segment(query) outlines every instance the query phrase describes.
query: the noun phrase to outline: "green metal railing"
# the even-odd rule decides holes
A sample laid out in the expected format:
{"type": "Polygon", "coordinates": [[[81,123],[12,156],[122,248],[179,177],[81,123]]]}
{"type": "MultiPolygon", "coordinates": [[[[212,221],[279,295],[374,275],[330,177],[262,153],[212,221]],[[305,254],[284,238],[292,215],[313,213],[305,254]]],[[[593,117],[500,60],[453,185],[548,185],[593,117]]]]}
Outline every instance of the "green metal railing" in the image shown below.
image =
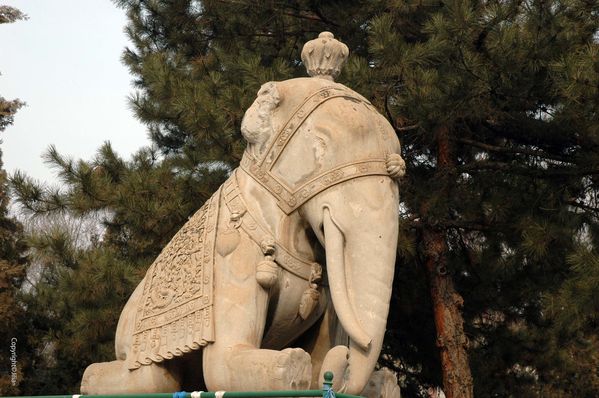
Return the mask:
{"type": "Polygon", "coordinates": [[[205,392],[192,392],[159,393],[137,394],[117,394],[95,395],[54,395],[6,397],[1,398],[84,398],[88,397],[99,398],[257,398],[261,397],[270,398],[281,397],[279,398],[294,397],[350,398],[364,398],[364,397],[348,394],[340,393],[336,393],[332,390],[333,376],[333,372],[325,372],[323,386],[323,390],[289,390],[267,391],[241,391],[237,392],[233,391],[205,392]]]}

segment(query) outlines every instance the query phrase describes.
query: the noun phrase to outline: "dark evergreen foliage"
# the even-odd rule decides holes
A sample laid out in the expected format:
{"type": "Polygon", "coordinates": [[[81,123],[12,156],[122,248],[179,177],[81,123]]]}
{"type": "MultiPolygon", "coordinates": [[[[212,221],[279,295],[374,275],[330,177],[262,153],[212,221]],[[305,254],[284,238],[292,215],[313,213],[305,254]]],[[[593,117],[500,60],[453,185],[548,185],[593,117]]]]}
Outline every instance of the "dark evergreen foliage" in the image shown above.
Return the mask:
{"type": "Polygon", "coordinates": [[[26,364],[27,358],[25,353],[28,346],[25,339],[21,338],[22,332],[26,330],[26,321],[25,309],[20,298],[20,289],[26,279],[27,263],[26,251],[27,247],[23,237],[23,232],[21,224],[9,214],[9,196],[6,172],[2,168],[2,163],[0,160],[0,321],[4,325],[0,329],[0,342],[4,345],[0,353],[0,394],[18,393],[17,386],[22,377],[22,367],[26,364]]]}
{"type": "MultiPolygon", "coordinates": [[[[19,295],[20,289],[26,278],[27,260],[25,253],[27,248],[23,238],[22,225],[8,213],[10,201],[7,175],[0,159],[0,322],[4,325],[0,329],[0,343],[2,347],[0,353],[0,394],[18,393],[17,385],[22,377],[22,366],[27,360],[19,357],[26,351],[27,344],[21,338],[21,333],[25,328],[26,319],[19,295]]],[[[14,122],[14,116],[17,111],[24,103],[18,99],[12,100],[7,100],[0,96],[0,132],[4,132],[6,128],[14,122]]],[[[8,6],[0,6],[0,24],[8,23],[27,18],[19,10],[8,6]]]]}

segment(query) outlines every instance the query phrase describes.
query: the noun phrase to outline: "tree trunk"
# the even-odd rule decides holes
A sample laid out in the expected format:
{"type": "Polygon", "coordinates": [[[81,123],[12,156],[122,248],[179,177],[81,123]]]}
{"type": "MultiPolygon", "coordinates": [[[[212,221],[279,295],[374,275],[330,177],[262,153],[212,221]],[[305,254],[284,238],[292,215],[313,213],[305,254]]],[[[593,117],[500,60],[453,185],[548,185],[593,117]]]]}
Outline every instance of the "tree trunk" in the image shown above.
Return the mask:
{"type": "MultiPolygon", "coordinates": [[[[437,334],[437,344],[439,348],[443,375],[443,387],[447,398],[473,398],[473,385],[467,352],[468,340],[464,333],[461,311],[463,304],[463,299],[455,289],[451,275],[447,272],[447,247],[444,231],[438,230],[428,226],[424,226],[422,237],[424,246],[424,254],[425,266],[429,280],[430,290],[433,306],[434,317],[437,334]]],[[[454,166],[451,155],[448,131],[447,127],[442,127],[437,130],[437,178],[446,179],[443,190],[448,196],[452,181],[450,177],[454,166]]],[[[423,213],[425,217],[426,208],[423,213]]]]}
{"type": "Polygon", "coordinates": [[[440,353],[443,376],[443,387],[447,398],[473,398],[473,386],[467,353],[467,346],[468,342],[463,330],[463,320],[460,310],[463,304],[463,299],[455,290],[453,281],[446,268],[446,254],[447,248],[443,232],[424,230],[423,235],[423,240],[427,251],[426,255],[425,264],[429,280],[437,337],[437,345],[440,349],[440,353]]]}

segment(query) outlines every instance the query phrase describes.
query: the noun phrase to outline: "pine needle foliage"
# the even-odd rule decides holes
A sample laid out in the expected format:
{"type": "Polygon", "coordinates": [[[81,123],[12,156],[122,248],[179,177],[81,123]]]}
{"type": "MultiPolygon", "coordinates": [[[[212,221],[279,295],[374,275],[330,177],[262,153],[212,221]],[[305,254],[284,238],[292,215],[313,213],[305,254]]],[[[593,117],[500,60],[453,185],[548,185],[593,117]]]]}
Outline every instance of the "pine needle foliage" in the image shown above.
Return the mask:
{"type": "Polygon", "coordinates": [[[83,243],[80,236],[74,235],[82,232],[78,226],[81,220],[62,217],[52,217],[35,224],[42,229],[28,233],[33,274],[36,280],[23,298],[26,304],[28,318],[32,324],[28,338],[37,350],[36,361],[26,369],[26,382],[22,383],[21,393],[33,395],[45,392],[57,394],[62,391],[77,391],[82,371],[89,363],[99,360],[112,360],[114,355],[114,326],[118,322],[119,312],[113,309],[123,306],[139,279],[134,266],[118,258],[110,248],[103,248],[98,240],[83,243]]]}
{"type": "MultiPolygon", "coordinates": [[[[27,247],[23,237],[23,227],[9,212],[10,201],[8,181],[7,175],[0,160],[0,322],[3,326],[0,330],[0,341],[4,348],[0,352],[0,394],[10,394],[18,392],[18,384],[22,377],[22,371],[17,365],[14,369],[12,359],[20,358],[18,364],[24,364],[28,358],[22,356],[26,350],[26,344],[18,341],[21,335],[20,331],[24,330],[25,318],[25,313],[20,296],[20,289],[26,278],[27,262],[26,252],[27,247]],[[17,339],[14,343],[16,352],[11,352],[13,339],[17,339]]],[[[25,104],[18,99],[12,100],[7,100],[0,96],[0,133],[14,122],[14,114],[25,104]]],[[[9,23],[22,19],[27,19],[25,15],[15,8],[7,6],[0,6],[0,24],[9,23]]],[[[0,159],[2,154],[0,150],[0,159]]]]}
{"type": "Polygon", "coordinates": [[[4,394],[19,393],[18,385],[22,378],[22,370],[18,367],[26,363],[27,358],[25,354],[27,346],[24,341],[20,341],[21,333],[25,330],[26,316],[21,297],[20,290],[25,281],[28,262],[26,254],[27,246],[24,239],[22,225],[13,217],[9,213],[9,195],[6,172],[2,168],[2,164],[0,160],[0,322],[4,325],[0,330],[0,341],[6,346],[0,353],[0,360],[3,365],[0,372],[0,393],[4,394]],[[12,369],[11,357],[19,359],[16,369],[12,369]],[[11,352],[11,344],[15,338],[15,353],[11,352]],[[13,379],[13,370],[17,372],[13,379]]]}
{"type": "Polygon", "coordinates": [[[584,239],[594,250],[596,243],[597,204],[596,199],[598,166],[597,103],[597,3],[573,2],[476,2],[446,1],[434,9],[419,5],[429,16],[410,38],[398,33],[407,8],[406,3],[372,19],[370,39],[375,73],[384,77],[386,111],[402,140],[410,174],[403,185],[403,197],[416,229],[430,227],[442,232],[447,242],[450,270],[464,300],[464,310],[476,396],[515,396],[552,394],[556,396],[596,396],[596,359],[576,360],[589,353],[596,329],[592,306],[580,296],[559,307],[558,314],[548,310],[555,294],[565,300],[572,285],[581,279],[593,284],[589,274],[579,275],[571,264],[577,258],[579,267],[594,268],[581,258],[579,240],[584,239]],[[451,165],[441,175],[434,154],[439,150],[437,132],[441,125],[449,130],[451,165]],[[562,316],[580,315],[580,321],[591,327],[570,326],[587,337],[585,347],[575,343],[571,336],[561,340],[566,323],[556,321],[562,316]]]}
{"type": "MultiPolygon", "coordinates": [[[[63,316],[60,338],[79,348],[80,357],[96,362],[109,354],[77,344],[74,333],[99,318],[111,331],[123,299],[153,258],[187,218],[209,197],[240,159],[243,149],[239,123],[261,83],[304,75],[299,55],[302,45],[325,29],[333,32],[353,50],[340,81],[366,95],[390,121],[403,144],[402,154],[408,165],[408,175],[402,182],[402,221],[392,306],[381,363],[398,371],[405,396],[424,396],[426,387],[442,384],[429,282],[423,264],[430,252],[422,231],[440,233],[446,245],[447,271],[464,303],[462,310],[476,397],[520,396],[589,397],[598,396],[597,279],[599,140],[598,2],[577,0],[439,1],[267,1],[117,0],[129,18],[126,31],[134,45],[122,55],[134,78],[135,90],[130,99],[133,112],[148,128],[153,146],[141,149],[130,161],[120,158],[107,143],[90,162],[70,160],[51,147],[46,157],[64,183],[58,190],[44,187],[19,172],[11,178],[21,204],[35,214],[65,211],[79,216],[103,211],[106,230],[96,246],[77,255],[76,266],[68,266],[52,283],[68,286],[71,292],[90,291],[93,303],[74,297],[52,298],[74,306],[61,308],[63,316]],[[111,298],[107,280],[123,292],[111,298]],[[443,165],[439,164],[441,148],[447,155],[443,165]]],[[[56,357],[65,358],[69,348],[58,344],[58,333],[52,339],[56,357]]],[[[84,334],[89,341],[107,342],[107,335],[84,334]]]]}

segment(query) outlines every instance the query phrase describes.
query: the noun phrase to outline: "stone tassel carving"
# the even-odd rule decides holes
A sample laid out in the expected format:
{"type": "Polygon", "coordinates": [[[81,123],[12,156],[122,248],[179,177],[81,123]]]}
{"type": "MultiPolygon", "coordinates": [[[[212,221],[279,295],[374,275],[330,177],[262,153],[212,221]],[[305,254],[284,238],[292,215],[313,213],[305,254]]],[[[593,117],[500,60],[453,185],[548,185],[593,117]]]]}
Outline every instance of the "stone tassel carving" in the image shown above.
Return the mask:
{"type": "Polygon", "coordinates": [[[395,153],[387,154],[386,159],[386,167],[389,174],[391,178],[398,179],[404,176],[406,171],[406,166],[405,162],[401,156],[402,155],[395,153]]]}
{"type": "Polygon", "coordinates": [[[302,319],[306,320],[313,311],[317,304],[319,299],[320,294],[317,289],[318,285],[322,277],[322,267],[317,263],[313,263],[312,266],[308,289],[306,289],[302,295],[299,308],[299,314],[302,319]]]}
{"type": "Polygon", "coordinates": [[[261,241],[260,246],[265,258],[256,265],[256,278],[258,282],[264,289],[268,289],[274,285],[278,279],[279,269],[278,265],[274,261],[275,245],[275,241],[269,237],[261,241]]]}

